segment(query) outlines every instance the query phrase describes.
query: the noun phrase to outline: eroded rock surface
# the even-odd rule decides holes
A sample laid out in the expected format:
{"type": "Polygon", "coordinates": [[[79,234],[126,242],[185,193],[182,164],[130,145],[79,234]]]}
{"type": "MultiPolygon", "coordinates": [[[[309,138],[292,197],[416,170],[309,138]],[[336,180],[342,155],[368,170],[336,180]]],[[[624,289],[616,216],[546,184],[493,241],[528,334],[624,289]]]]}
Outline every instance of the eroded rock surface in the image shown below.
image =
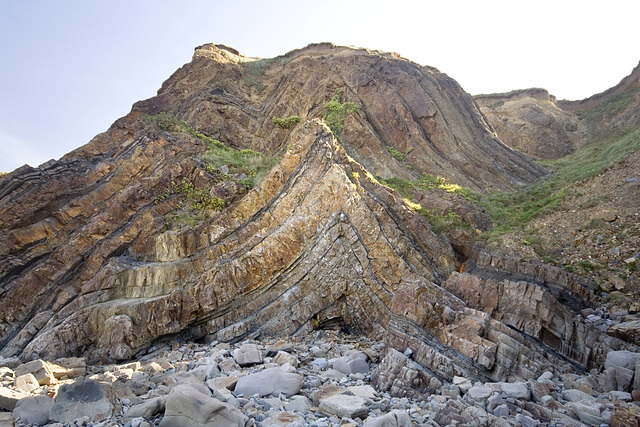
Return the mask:
{"type": "MultiPolygon", "coordinates": [[[[80,150],[38,168],[22,168],[0,179],[0,286],[0,355],[28,360],[85,356],[90,363],[124,361],[152,351],[167,340],[239,341],[269,337],[300,337],[320,328],[335,327],[385,341],[384,372],[374,371],[381,389],[404,396],[435,392],[457,378],[485,382],[534,379],[546,370],[558,375],[601,367],[609,350],[638,351],[634,344],[607,334],[607,328],[592,328],[580,314],[592,304],[594,285],[587,279],[550,266],[495,256],[475,249],[471,230],[452,244],[397,194],[372,176],[416,178],[425,173],[440,175],[480,191],[507,190],[539,178],[546,172],[496,138],[471,98],[451,79],[432,68],[422,67],[391,55],[322,44],[309,47],[269,61],[250,61],[227,48],[208,45],[196,49],[193,61],[175,73],[154,98],[135,104],[133,111],[80,150]],[[256,149],[283,157],[255,188],[221,182],[228,169],[212,171],[201,158],[211,137],[221,139],[228,147],[256,149]],[[220,213],[208,209],[194,224],[167,230],[164,216],[176,209],[177,199],[162,195],[183,179],[224,198],[226,206],[220,213]],[[360,111],[347,117],[339,140],[317,118],[338,88],[360,111]],[[168,112],[186,123],[190,132],[176,132],[153,125],[150,116],[168,112]],[[271,118],[301,115],[301,123],[288,130],[275,125],[271,118]]],[[[216,399],[227,398],[239,378],[219,380],[214,376],[264,362],[256,346],[238,347],[237,357],[171,376],[172,380],[206,381],[216,399]]],[[[334,367],[323,374],[339,381],[349,375],[368,375],[370,354],[345,354],[337,361],[317,360],[318,367],[334,367]]],[[[434,196],[420,201],[426,209],[445,202],[434,196]]],[[[296,362],[281,354],[280,369],[295,368],[296,362]]],[[[152,371],[137,375],[140,388],[152,371]]],[[[458,405],[448,410],[479,415],[458,405]]]]}

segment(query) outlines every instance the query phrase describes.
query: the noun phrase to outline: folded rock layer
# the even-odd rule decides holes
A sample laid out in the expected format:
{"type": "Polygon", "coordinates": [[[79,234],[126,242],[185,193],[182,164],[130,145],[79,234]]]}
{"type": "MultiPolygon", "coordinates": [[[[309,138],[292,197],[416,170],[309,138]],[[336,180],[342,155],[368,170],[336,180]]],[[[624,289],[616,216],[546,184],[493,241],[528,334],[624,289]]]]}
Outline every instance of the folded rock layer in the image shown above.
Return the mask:
{"type": "Polygon", "coordinates": [[[470,97],[448,76],[390,55],[317,44],[266,62],[250,61],[227,48],[208,45],[198,48],[192,62],[176,72],[154,98],[136,104],[132,112],[82,148],[38,168],[23,167],[0,179],[0,342],[0,355],[34,359],[83,355],[94,361],[127,360],[152,348],[159,340],[199,339],[237,342],[251,337],[303,335],[314,329],[336,326],[387,341],[389,347],[412,354],[410,362],[391,352],[384,384],[394,384],[391,372],[408,378],[404,366],[420,369],[420,389],[432,390],[458,376],[498,382],[511,377],[531,378],[545,370],[567,371],[589,369],[603,363],[608,349],[637,351],[635,346],[586,327],[578,313],[591,302],[593,282],[543,264],[534,265],[496,257],[469,248],[461,252],[391,189],[379,183],[372,174],[416,178],[422,173],[438,174],[481,191],[512,188],[540,177],[545,172],[495,138],[470,97]],[[224,193],[227,207],[188,226],[166,231],[164,217],[176,208],[176,198],[163,196],[173,183],[185,181],[213,190],[222,183],[203,160],[208,135],[230,146],[285,154],[267,176],[250,191],[238,187],[224,193]],[[338,88],[360,111],[347,117],[340,141],[317,117],[338,88]],[[167,112],[188,124],[189,133],[158,129],[148,119],[167,112]],[[290,129],[277,128],[271,118],[299,114],[303,122],[290,129]],[[389,147],[404,154],[401,161],[389,147]]]}

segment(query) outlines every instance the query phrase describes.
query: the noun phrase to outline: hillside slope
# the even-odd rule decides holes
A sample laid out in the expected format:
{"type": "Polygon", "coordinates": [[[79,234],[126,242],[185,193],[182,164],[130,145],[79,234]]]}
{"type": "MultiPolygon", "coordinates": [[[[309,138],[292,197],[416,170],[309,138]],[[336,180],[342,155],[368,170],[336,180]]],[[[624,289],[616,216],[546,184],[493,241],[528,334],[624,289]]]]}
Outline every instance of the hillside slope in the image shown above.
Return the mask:
{"type": "Polygon", "coordinates": [[[227,46],[204,45],[196,49],[193,60],[175,73],[154,98],[140,102],[105,133],[54,163],[14,171],[0,180],[0,355],[25,359],[85,355],[92,361],[128,360],[166,339],[193,339],[235,341],[272,335],[296,335],[332,325],[385,340],[390,348],[413,350],[413,359],[424,367],[425,387],[434,390],[457,375],[484,380],[537,377],[544,369],[561,373],[601,367],[609,349],[639,350],[635,342],[610,336],[603,328],[590,328],[580,314],[596,302],[594,281],[554,266],[493,254],[473,241],[486,216],[464,185],[484,195],[491,190],[511,191],[536,182],[548,172],[521,153],[500,142],[473,101],[450,77],[393,55],[323,44],[315,45],[269,60],[249,60],[227,46]],[[383,183],[427,183],[419,202],[407,200],[383,183]],[[429,221],[440,212],[445,218],[463,218],[457,229],[443,235],[429,221]]]}

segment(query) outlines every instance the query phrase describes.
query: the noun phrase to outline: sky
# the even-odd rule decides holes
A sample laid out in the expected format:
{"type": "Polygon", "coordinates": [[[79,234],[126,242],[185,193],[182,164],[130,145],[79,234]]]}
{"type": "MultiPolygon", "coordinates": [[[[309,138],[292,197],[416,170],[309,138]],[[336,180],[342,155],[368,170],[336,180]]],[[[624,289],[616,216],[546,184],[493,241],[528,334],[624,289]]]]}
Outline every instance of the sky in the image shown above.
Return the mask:
{"type": "Polygon", "coordinates": [[[271,58],[312,43],[325,42],[396,52],[417,64],[433,66],[455,79],[470,94],[505,92],[532,87],[546,88],[559,99],[582,99],[610,88],[631,72],[640,60],[638,45],[638,18],[640,10],[639,0],[578,1],[570,0],[492,0],[354,1],[345,0],[297,1],[235,0],[1,0],[0,11],[0,171],[8,172],[26,164],[37,166],[77,148],[107,129],[118,118],[127,114],[134,102],[154,96],[164,80],[190,60],[195,47],[210,42],[226,44],[251,57],[271,58]]]}

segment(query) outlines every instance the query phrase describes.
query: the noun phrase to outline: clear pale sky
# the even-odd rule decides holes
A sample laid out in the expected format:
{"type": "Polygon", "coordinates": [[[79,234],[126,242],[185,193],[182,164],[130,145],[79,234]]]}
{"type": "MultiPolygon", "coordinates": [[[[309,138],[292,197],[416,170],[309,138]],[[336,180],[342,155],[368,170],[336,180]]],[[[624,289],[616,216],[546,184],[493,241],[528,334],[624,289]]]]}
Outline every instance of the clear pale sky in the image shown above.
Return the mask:
{"type": "Polygon", "coordinates": [[[530,87],[544,87],[561,99],[581,99],[606,90],[628,75],[640,60],[639,37],[640,0],[577,1],[571,0],[501,1],[457,0],[417,1],[348,1],[148,0],[0,0],[0,171],[10,171],[26,163],[36,166],[52,158],[58,158],[107,129],[113,121],[129,112],[133,102],[154,96],[164,80],[191,58],[194,47],[209,42],[226,44],[251,57],[273,57],[312,43],[324,41],[395,52],[417,63],[433,66],[453,77],[471,94],[501,92],[530,87]]]}

